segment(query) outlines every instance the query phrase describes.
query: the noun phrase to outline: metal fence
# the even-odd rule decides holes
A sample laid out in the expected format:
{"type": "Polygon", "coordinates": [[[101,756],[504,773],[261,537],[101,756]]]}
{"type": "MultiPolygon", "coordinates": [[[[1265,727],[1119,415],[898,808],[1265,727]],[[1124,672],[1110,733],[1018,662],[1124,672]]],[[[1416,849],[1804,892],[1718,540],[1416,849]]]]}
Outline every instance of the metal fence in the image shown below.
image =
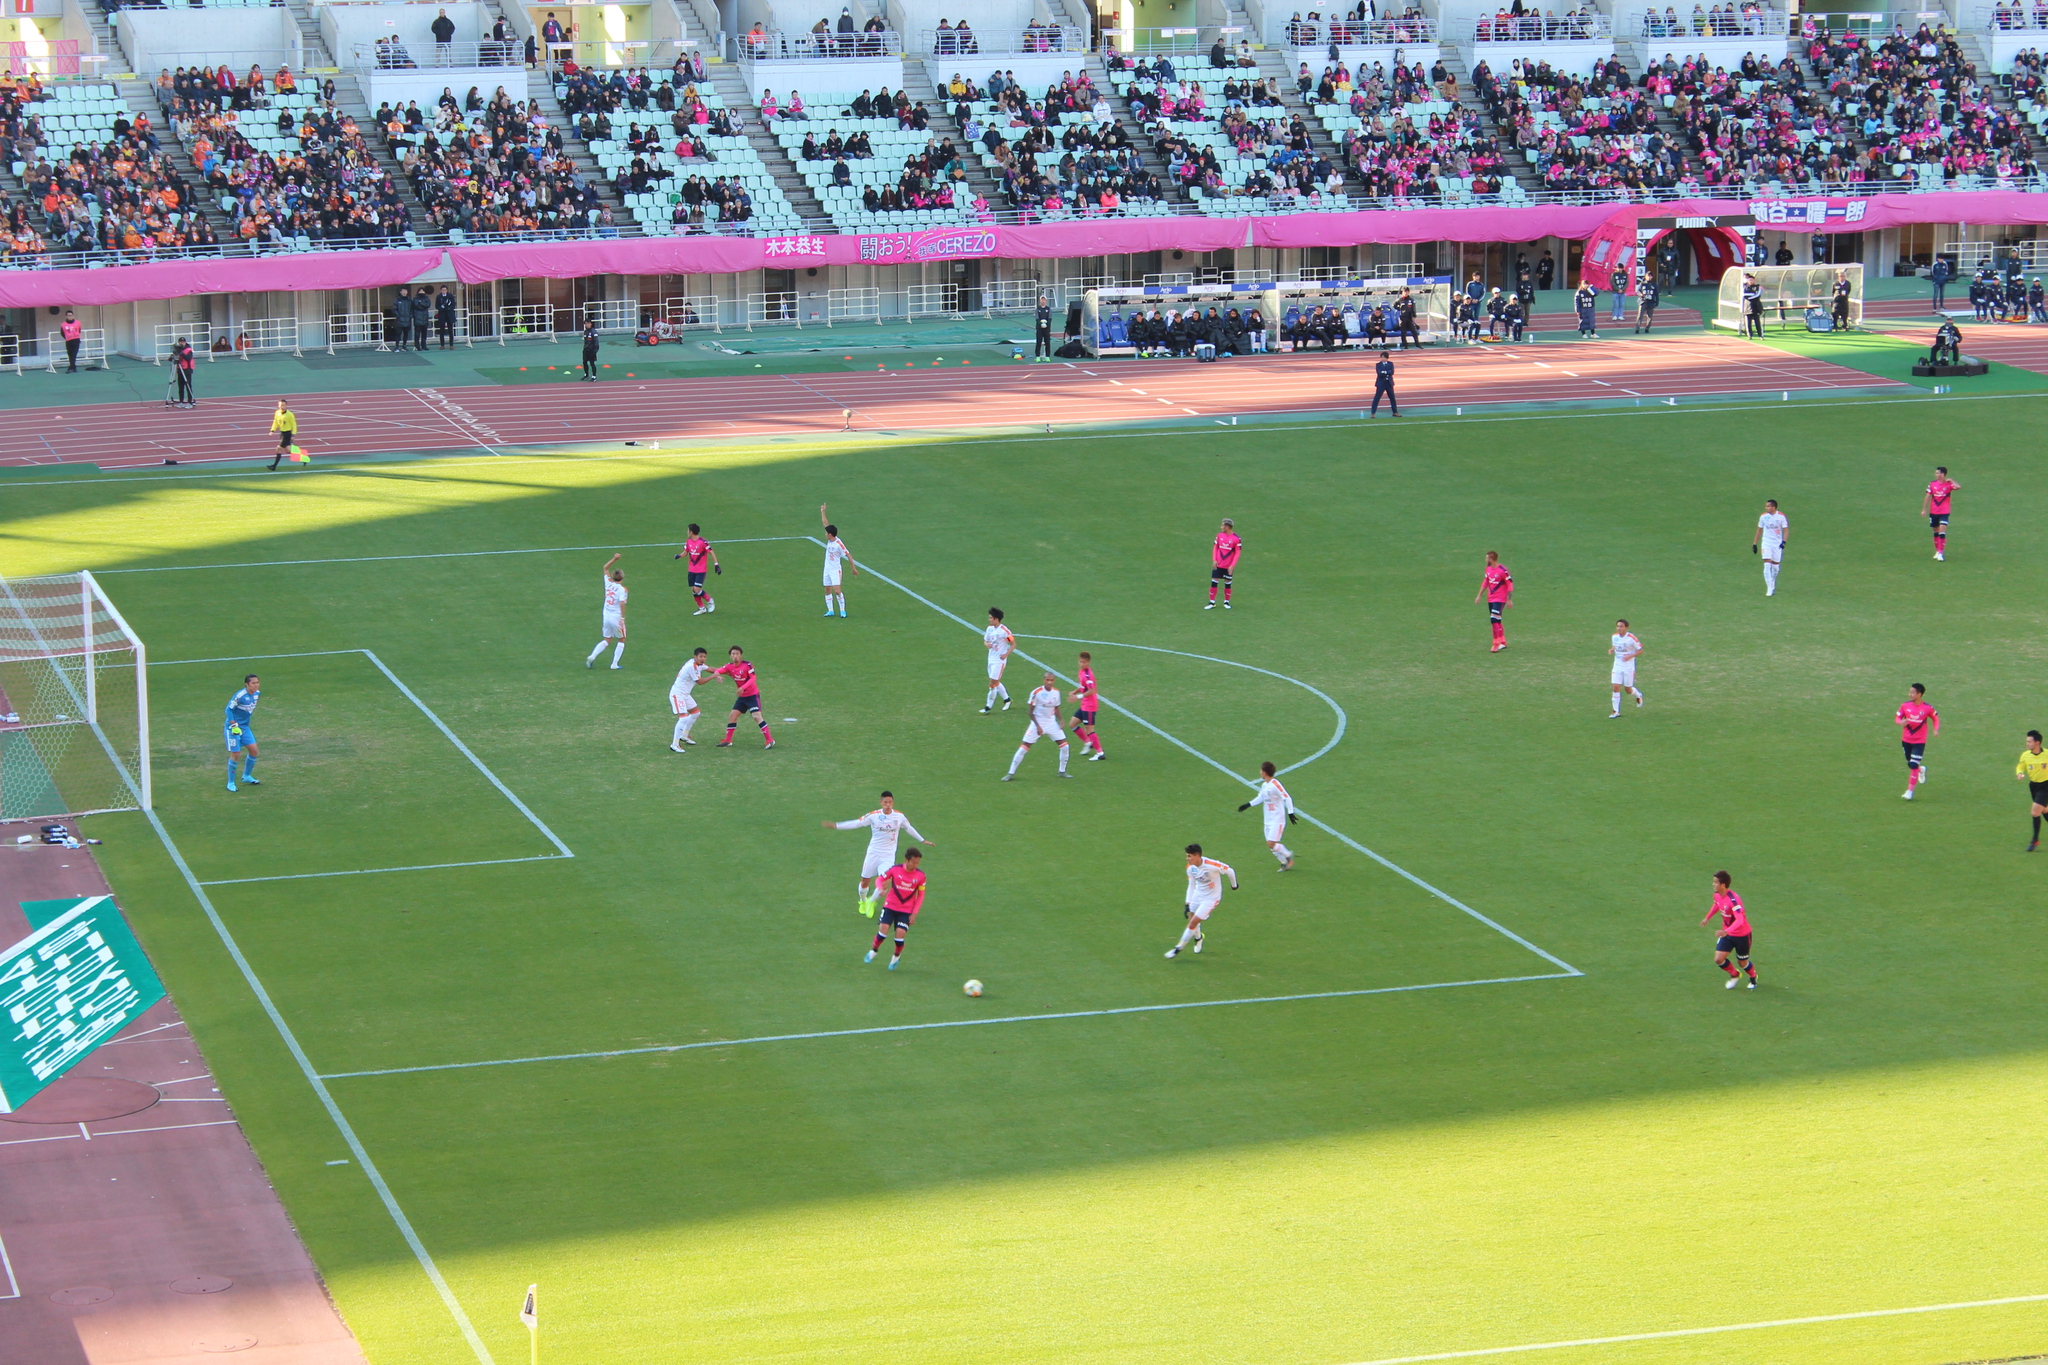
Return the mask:
{"type": "Polygon", "coordinates": [[[1559,16],[1533,13],[1497,15],[1478,18],[1468,30],[1475,43],[1547,43],[1604,40],[1611,41],[1613,34],[1611,23],[1607,15],[1595,12],[1559,16]]]}
{"type": "Polygon", "coordinates": [[[757,325],[800,325],[799,299],[795,291],[765,291],[746,294],[743,300],[743,322],[749,329],[757,325]]]}
{"type": "Polygon", "coordinates": [[[1342,47],[1425,44],[1437,41],[1438,31],[1435,22],[1419,14],[1405,17],[1367,20],[1341,20],[1319,22],[1293,19],[1285,27],[1286,45],[1296,48],[1326,48],[1333,44],[1342,47]]]}
{"type": "Polygon", "coordinates": [[[347,57],[347,67],[354,71],[455,68],[460,69],[509,67],[524,64],[523,43],[519,41],[431,43],[415,47],[395,37],[351,45],[347,57]]]}
{"type": "Polygon", "coordinates": [[[873,321],[879,325],[882,317],[882,292],[877,288],[848,287],[828,290],[826,318],[828,325],[842,321],[856,322],[873,321]]]}
{"type": "Polygon", "coordinates": [[[984,310],[991,314],[1019,314],[1035,312],[1039,296],[1044,293],[1053,304],[1060,304],[1061,290],[1057,284],[1049,284],[1033,279],[1020,279],[984,283],[981,287],[984,310]]]}
{"type": "Polygon", "coordinates": [[[877,58],[891,55],[900,56],[904,52],[903,34],[892,30],[878,32],[828,33],[804,32],[750,32],[739,35],[738,50],[742,62],[773,61],[809,61],[839,59],[877,58]]]}
{"type": "Polygon", "coordinates": [[[680,330],[709,328],[715,330],[721,329],[720,301],[715,295],[673,296],[663,300],[662,314],[672,326],[680,330]]]}
{"type": "Polygon", "coordinates": [[[1783,11],[1717,12],[1669,15],[1650,11],[1623,15],[1621,32],[1628,38],[1647,41],[1723,40],[1757,37],[1786,37],[1790,31],[1788,17],[1783,11]]]}
{"type": "Polygon", "coordinates": [[[0,334],[0,370],[12,370],[18,374],[23,371],[21,338],[14,334],[0,334]]]}
{"type": "Polygon", "coordinates": [[[193,346],[195,353],[210,361],[226,358],[248,358],[251,354],[286,351],[302,355],[298,320],[294,318],[264,318],[229,324],[183,323],[154,325],[150,361],[159,364],[168,358],[176,341],[183,337],[193,346]]]}
{"type": "Polygon", "coordinates": [[[1954,256],[1958,271],[1971,272],[1988,267],[1999,268],[2009,259],[2017,259],[2023,271],[2030,276],[2048,273],[2048,240],[2030,240],[2012,243],[2001,243],[1989,241],[1954,241],[1943,243],[1936,255],[1954,256]]]}
{"type": "MultiPolygon", "coordinates": [[[[107,360],[106,334],[103,329],[82,329],[78,363],[105,369],[107,360]]],[[[69,364],[67,350],[61,332],[51,332],[44,335],[43,350],[48,359],[48,371],[55,372],[60,364],[69,364]]]]}
{"type": "MultiPolygon", "coordinates": [[[[1971,10],[1971,25],[1980,31],[1991,32],[2024,32],[2035,33],[2048,32],[2048,10],[2037,6],[1999,4],[1995,6],[1978,6],[1971,10]]],[[[1917,24],[1910,27],[1908,31],[1917,28],[1917,24]]]]}
{"type": "Polygon", "coordinates": [[[959,302],[959,286],[951,282],[934,284],[911,285],[906,291],[906,315],[911,318],[957,312],[959,302]]]}
{"type": "Polygon", "coordinates": [[[505,305],[497,309],[498,341],[502,347],[511,338],[527,338],[544,337],[551,341],[558,339],[555,306],[547,304],[535,305],[505,305]]]}
{"type": "Polygon", "coordinates": [[[586,302],[583,310],[585,323],[595,321],[599,332],[637,332],[643,307],[638,300],[619,299],[586,302]]]}
{"type": "Polygon", "coordinates": [[[916,36],[915,52],[939,58],[985,55],[1034,55],[1069,52],[1085,55],[1088,49],[1088,36],[1084,29],[1072,26],[1036,25],[1021,29],[971,29],[964,24],[956,28],[920,30],[916,36]]]}

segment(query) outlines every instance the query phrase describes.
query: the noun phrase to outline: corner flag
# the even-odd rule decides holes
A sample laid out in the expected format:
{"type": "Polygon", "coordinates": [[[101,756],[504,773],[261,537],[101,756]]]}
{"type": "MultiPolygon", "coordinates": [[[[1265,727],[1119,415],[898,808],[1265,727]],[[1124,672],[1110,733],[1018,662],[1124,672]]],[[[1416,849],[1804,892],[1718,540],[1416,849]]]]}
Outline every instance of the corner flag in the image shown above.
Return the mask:
{"type": "Polygon", "coordinates": [[[526,1293],[522,1308],[519,1315],[522,1323],[531,1329],[537,1329],[537,1285],[530,1285],[526,1293]]]}

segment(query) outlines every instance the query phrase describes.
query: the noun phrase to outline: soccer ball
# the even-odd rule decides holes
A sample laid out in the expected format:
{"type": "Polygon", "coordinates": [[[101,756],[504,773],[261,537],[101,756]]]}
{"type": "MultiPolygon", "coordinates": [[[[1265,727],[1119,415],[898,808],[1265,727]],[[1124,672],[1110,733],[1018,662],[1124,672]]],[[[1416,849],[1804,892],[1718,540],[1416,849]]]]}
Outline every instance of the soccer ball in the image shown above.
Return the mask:
{"type": "Polygon", "coordinates": [[[963,990],[968,997],[980,997],[983,992],[983,983],[977,979],[970,979],[964,983],[963,990]]]}

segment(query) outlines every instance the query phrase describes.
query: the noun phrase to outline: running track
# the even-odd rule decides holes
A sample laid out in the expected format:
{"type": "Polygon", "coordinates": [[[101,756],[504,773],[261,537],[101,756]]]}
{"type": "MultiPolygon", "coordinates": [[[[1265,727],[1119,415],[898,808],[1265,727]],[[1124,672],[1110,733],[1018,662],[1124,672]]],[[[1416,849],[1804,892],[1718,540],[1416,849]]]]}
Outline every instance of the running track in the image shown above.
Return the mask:
{"type": "MultiPolygon", "coordinates": [[[[1963,334],[1963,353],[2048,376],[2048,327],[2031,324],[1975,323],[1967,315],[1957,322],[1963,334]]],[[[1886,322],[1881,329],[1886,333],[1931,349],[1937,324],[1922,322],[1916,325],[1886,322]]]]}
{"type": "MultiPolygon", "coordinates": [[[[943,368],[609,382],[594,390],[574,384],[370,390],[309,396],[294,404],[309,452],[327,458],[410,451],[829,434],[851,425],[856,432],[943,431],[1357,410],[1371,399],[1371,356],[1355,353],[1313,354],[1199,365],[1189,361],[1065,363],[1007,368],[943,368]]],[[[1396,357],[1400,398],[1412,408],[1530,402],[1905,387],[1869,374],[1760,347],[1734,337],[1696,336],[1654,340],[1454,348],[1396,357]]],[[[140,403],[14,410],[5,416],[0,465],[89,461],[108,468],[191,461],[267,458],[276,446],[268,428],[274,399],[243,397],[208,400],[189,412],[140,403]]]]}

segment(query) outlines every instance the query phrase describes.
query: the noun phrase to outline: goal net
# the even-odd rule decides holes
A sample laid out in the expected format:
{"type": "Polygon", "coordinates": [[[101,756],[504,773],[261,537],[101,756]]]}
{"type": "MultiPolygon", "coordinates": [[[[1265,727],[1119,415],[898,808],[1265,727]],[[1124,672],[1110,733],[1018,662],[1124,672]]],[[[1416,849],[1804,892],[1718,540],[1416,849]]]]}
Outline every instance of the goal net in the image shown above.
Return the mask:
{"type": "MultiPolygon", "coordinates": [[[[1863,268],[1860,264],[1840,265],[1815,264],[1803,266],[1753,266],[1728,269],[1720,279],[1714,325],[1739,332],[1745,331],[1744,287],[1752,280],[1760,289],[1764,330],[1808,330],[1808,313],[1831,319],[1836,280],[1845,279],[1850,283],[1848,329],[1861,327],[1864,296],[1863,268]]],[[[1831,330],[1829,325],[1819,325],[1814,330],[1831,330]]]]}
{"type": "Polygon", "coordinates": [[[0,579],[0,821],[141,808],[151,805],[145,648],[89,573],[0,579]]]}

